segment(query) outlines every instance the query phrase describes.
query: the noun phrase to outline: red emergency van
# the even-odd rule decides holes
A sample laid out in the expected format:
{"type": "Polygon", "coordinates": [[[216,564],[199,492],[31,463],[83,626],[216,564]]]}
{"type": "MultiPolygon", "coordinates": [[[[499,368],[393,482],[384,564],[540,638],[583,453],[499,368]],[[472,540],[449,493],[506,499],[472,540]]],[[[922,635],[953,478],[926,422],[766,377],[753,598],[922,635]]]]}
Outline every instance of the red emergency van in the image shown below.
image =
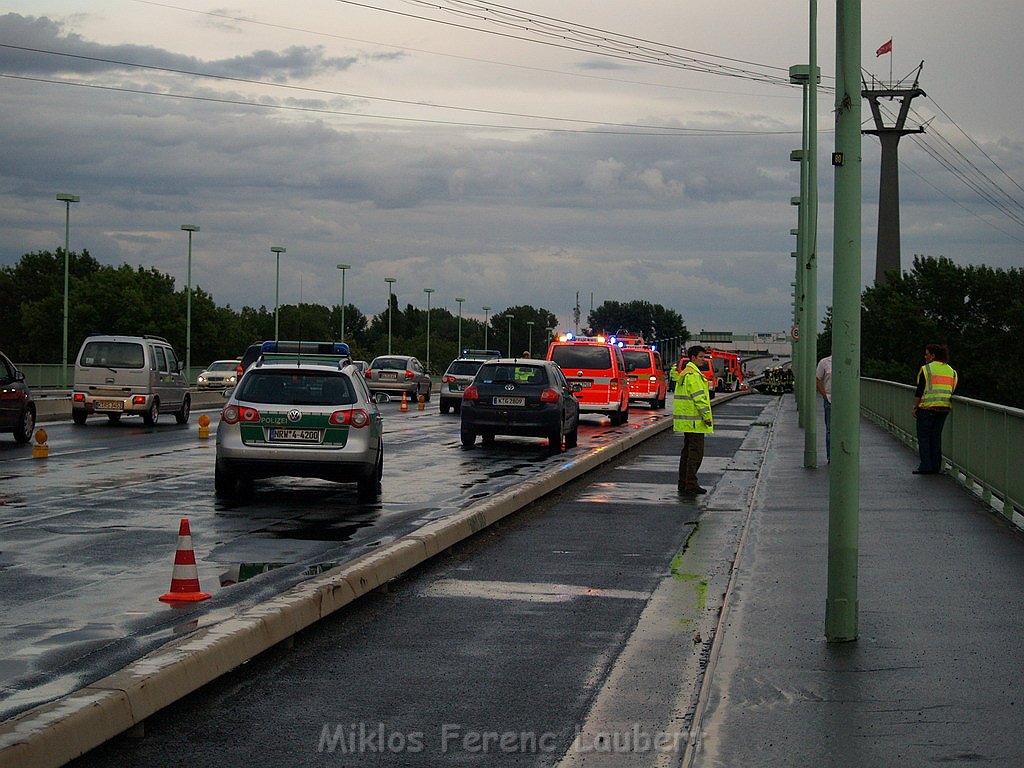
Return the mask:
{"type": "Polygon", "coordinates": [[[579,399],[581,414],[594,413],[608,415],[614,425],[626,423],[629,415],[629,385],[627,375],[627,368],[622,349],[603,336],[591,337],[580,337],[570,333],[561,336],[550,344],[545,358],[557,362],[579,399]]]}

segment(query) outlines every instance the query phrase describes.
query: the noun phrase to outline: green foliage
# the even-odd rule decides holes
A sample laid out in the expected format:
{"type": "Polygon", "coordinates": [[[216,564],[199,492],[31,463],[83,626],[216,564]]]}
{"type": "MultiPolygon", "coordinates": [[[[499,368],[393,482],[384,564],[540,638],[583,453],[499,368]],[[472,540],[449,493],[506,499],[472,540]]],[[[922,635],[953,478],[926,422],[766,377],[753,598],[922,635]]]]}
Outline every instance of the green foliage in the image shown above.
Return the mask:
{"type": "Polygon", "coordinates": [[[606,301],[588,314],[588,324],[591,330],[596,333],[613,334],[622,329],[641,334],[648,341],[680,337],[684,343],[690,336],[681,316],[674,310],[642,300],[635,300],[628,302],[606,301]]]}
{"type": "MultiPolygon", "coordinates": [[[[1024,408],[1024,392],[1015,381],[1024,363],[1024,270],[1014,269],[1007,271],[981,266],[958,266],[946,257],[915,256],[912,269],[887,284],[867,288],[862,296],[861,371],[863,376],[913,384],[922,363],[925,344],[938,343],[949,346],[951,364],[959,373],[958,395],[1024,408]]],[[[828,310],[818,347],[819,358],[831,352],[832,309],[828,310]]]]}

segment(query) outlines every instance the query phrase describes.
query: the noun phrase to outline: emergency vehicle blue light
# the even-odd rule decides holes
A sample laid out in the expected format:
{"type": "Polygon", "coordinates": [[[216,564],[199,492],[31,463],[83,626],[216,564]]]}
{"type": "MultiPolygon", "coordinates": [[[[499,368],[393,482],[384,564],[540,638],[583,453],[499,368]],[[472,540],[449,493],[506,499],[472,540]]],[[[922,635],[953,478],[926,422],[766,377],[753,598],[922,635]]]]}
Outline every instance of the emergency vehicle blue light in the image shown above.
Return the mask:
{"type": "Polygon", "coordinates": [[[610,344],[616,344],[618,340],[615,336],[610,336],[608,340],[610,344]]]}
{"type": "Polygon", "coordinates": [[[264,341],[261,346],[261,352],[266,353],[272,353],[276,351],[277,347],[277,341],[264,341]]]}

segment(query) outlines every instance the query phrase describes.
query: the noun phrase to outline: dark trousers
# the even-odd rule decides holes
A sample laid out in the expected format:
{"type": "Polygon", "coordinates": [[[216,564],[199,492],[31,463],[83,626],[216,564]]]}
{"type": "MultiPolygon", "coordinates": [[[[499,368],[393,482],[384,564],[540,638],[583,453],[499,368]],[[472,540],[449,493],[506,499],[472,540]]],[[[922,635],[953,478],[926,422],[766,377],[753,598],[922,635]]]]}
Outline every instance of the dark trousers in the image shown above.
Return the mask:
{"type": "Polygon", "coordinates": [[[919,448],[920,464],[918,470],[922,472],[937,473],[942,470],[941,434],[949,411],[936,409],[919,408],[917,412],[916,425],[919,448]]]}
{"type": "Polygon", "coordinates": [[[826,433],[825,437],[826,441],[826,456],[827,462],[830,462],[830,434],[831,412],[831,402],[828,400],[823,398],[824,416],[824,421],[826,433]]]}
{"type": "Polygon", "coordinates": [[[697,473],[704,457],[705,434],[686,432],[684,436],[684,440],[680,455],[678,487],[684,490],[693,490],[699,487],[697,473]]]}

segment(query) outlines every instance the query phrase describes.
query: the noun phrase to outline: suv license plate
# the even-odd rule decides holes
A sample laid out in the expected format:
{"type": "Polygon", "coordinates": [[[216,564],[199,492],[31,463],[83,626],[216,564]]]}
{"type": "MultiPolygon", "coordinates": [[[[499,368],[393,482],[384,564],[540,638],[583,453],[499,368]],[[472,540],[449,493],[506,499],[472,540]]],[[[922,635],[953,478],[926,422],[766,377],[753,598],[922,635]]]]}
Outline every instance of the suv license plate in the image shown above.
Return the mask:
{"type": "Polygon", "coordinates": [[[285,441],[288,442],[294,442],[317,443],[321,442],[322,434],[320,430],[316,429],[301,429],[271,428],[269,432],[269,440],[275,442],[285,441]]]}
{"type": "Polygon", "coordinates": [[[123,411],[124,409],[124,403],[120,400],[94,400],[94,408],[98,410],[123,411]]]}
{"type": "Polygon", "coordinates": [[[525,406],[525,397],[493,397],[493,405],[498,406],[525,406]]]}

